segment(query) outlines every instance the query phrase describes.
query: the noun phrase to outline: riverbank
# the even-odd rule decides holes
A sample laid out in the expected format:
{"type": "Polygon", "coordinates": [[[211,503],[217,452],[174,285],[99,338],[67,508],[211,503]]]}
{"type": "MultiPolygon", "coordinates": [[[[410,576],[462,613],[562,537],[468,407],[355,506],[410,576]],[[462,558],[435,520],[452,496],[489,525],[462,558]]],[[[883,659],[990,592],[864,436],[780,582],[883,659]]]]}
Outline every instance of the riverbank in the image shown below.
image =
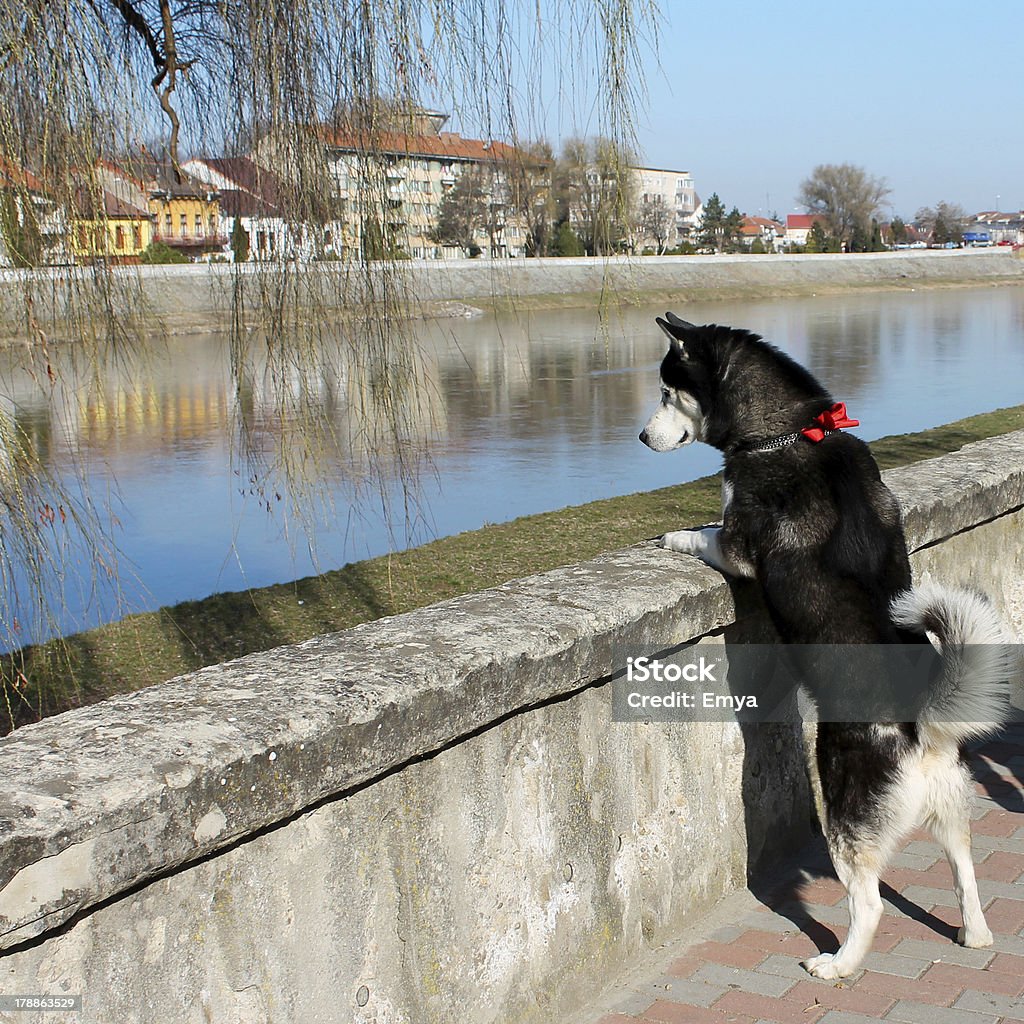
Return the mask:
{"type": "MultiPolygon", "coordinates": [[[[720,478],[716,475],[680,485],[525,517],[446,538],[418,548],[344,566],[332,572],[258,590],[226,593],[135,616],[62,640],[22,651],[4,664],[4,678],[20,680],[6,688],[7,712],[0,731],[61,711],[153,685],[192,670],[407,611],[563,565],[584,561],[602,552],[631,545],[670,529],[714,521],[720,517],[720,478]]],[[[1024,428],[1023,405],[967,418],[920,433],[886,437],[871,443],[882,469],[909,464],[957,450],[964,444],[1024,428]]]]}
{"type": "MultiPolygon", "coordinates": [[[[451,317],[491,311],[589,307],[809,295],[848,291],[1024,284],[1024,258],[1005,247],[979,250],[932,250],[853,254],[742,255],[431,261],[399,263],[386,291],[391,305],[415,316],[451,317]]],[[[110,306],[131,313],[136,329],[157,329],[173,334],[226,331],[230,328],[236,269],[228,264],[123,267],[113,271],[110,306]]],[[[82,281],[64,269],[0,272],[0,342],[24,338],[26,330],[24,282],[32,282],[34,325],[51,338],[74,335],[67,313],[89,300],[82,281]]],[[[248,309],[256,310],[255,291],[265,288],[270,302],[283,289],[299,308],[308,307],[319,317],[344,317],[363,293],[367,283],[345,263],[323,263],[289,267],[286,282],[268,267],[250,263],[241,268],[248,309]]]]}

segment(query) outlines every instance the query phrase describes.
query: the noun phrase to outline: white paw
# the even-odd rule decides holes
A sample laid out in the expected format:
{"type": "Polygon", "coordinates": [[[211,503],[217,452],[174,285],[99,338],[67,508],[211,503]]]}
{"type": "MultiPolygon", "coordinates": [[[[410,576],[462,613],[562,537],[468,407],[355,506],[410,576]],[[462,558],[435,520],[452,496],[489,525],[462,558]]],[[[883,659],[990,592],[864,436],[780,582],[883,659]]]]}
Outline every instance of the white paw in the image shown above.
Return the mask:
{"type": "Polygon", "coordinates": [[[658,542],[662,547],[675,552],[698,555],[704,550],[703,531],[698,529],[665,533],[658,542]]]}
{"type": "Polygon", "coordinates": [[[838,958],[838,954],[825,953],[801,962],[803,967],[812,975],[823,980],[832,980],[844,977],[853,972],[851,969],[846,969],[838,958]]]}
{"type": "Polygon", "coordinates": [[[963,926],[958,929],[957,941],[964,946],[970,948],[983,948],[993,945],[993,936],[990,930],[986,926],[981,928],[975,928],[968,930],[966,926],[963,926]]]}

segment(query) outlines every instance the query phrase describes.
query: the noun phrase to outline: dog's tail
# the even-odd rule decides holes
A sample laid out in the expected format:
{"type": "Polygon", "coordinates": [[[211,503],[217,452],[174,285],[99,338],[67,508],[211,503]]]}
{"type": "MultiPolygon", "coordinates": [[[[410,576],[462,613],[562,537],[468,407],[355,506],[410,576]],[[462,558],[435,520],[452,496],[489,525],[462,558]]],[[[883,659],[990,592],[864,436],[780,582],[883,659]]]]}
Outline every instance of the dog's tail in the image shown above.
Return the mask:
{"type": "Polygon", "coordinates": [[[919,735],[926,746],[940,748],[959,747],[964,741],[996,731],[1007,718],[1009,707],[1010,650],[1002,623],[994,607],[984,595],[970,590],[925,583],[896,596],[890,609],[896,625],[919,633],[930,632],[938,641],[943,660],[942,673],[918,718],[919,735]]]}

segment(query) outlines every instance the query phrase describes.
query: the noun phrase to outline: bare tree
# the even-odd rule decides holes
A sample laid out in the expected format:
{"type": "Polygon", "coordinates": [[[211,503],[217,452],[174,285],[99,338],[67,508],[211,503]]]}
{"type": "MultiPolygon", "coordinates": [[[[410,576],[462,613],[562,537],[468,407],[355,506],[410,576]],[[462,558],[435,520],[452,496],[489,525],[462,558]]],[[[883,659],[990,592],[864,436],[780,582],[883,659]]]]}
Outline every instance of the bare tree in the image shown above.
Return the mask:
{"type": "Polygon", "coordinates": [[[663,197],[659,195],[645,201],[641,204],[638,221],[642,240],[651,239],[655,242],[658,256],[664,254],[667,242],[675,229],[675,211],[665,201],[663,197]]]}
{"type": "Polygon", "coordinates": [[[611,254],[623,246],[630,236],[630,214],[634,206],[635,182],[629,167],[635,163],[629,150],[612,139],[600,137],[589,140],[573,139],[565,143],[563,154],[556,168],[556,186],[565,217],[581,239],[588,255],[598,256],[611,254]]]}
{"type": "Polygon", "coordinates": [[[856,232],[870,237],[872,219],[878,215],[885,198],[891,193],[884,179],[872,177],[863,168],[850,164],[824,164],[816,167],[810,176],[801,185],[797,200],[809,213],[820,214],[825,220],[829,235],[848,246],[856,232]]]}
{"type": "Polygon", "coordinates": [[[969,219],[968,213],[958,204],[941,201],[934,207],[924,207],[918,210],[915,216],[915,223],[927,233],[933,245],[943,245],[951,242],[960,244],[969,219]]]}

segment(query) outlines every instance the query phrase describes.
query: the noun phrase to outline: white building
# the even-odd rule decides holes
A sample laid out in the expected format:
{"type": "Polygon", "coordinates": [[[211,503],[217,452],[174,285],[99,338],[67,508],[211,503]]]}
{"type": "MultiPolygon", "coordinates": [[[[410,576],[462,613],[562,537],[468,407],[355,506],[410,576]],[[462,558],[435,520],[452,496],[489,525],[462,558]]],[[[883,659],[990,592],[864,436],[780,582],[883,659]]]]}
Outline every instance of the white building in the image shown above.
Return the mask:
{"type": "Polygon", "coordinates": [[[286,215],[286,199],[283,186],[273,173],[259,166],[248,157],[226,157],[222,158],[193,158],[182,164],[182,169],[197,180],[216,189],[219,194],[219,234],[229,240],[225,248],[226,255],[231,253],[230,239],[236,220],[249,236],[249,260],[269,260],[300,255],[304,247],[304,236],[300,230],[290,227],[286,215]]]}
{"type": "MultiPolygon", "coordinates": [[[[669,232],[664,244],[666,248],[676,247],[696,227],[700,201],[695,189],[693,176],[688,171],[639,167],[630,168],[634,178],[637,207],[635,211],[637,223],[643,225],[644,212],[663,208],[670,212],[669,232]]],[[[655,247],[656,240],[645,231],[637,241],[636,248],[655,247]]]]}

